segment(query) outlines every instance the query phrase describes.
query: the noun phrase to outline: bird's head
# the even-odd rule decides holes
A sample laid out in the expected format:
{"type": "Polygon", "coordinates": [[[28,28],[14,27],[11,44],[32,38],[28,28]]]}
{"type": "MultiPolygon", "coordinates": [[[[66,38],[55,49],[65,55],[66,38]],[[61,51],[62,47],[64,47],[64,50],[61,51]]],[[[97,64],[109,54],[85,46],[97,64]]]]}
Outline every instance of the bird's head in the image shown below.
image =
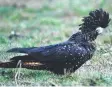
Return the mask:
{"type": "Polygon", "coordinates": [[[92,38],[90,39],[95,38],[92,40],[96,39],[97,35],[101,34],[103,32],[104,28],[106,28],[108,25],[110,21],[109,14],[101,9],[97,9],[99,10],[91,11],[89,14],[89,16],[85,17],[82,19],[83,23],[78,26],[80,26],[79,31],[80,29],[82,33],[87,34],[92,38]]]}
{"type": "MultiPolygon", "coordinates": [[[[79,28],[82,32],[86,32],[84,33],[93,31],[95,30],[100,28],[99,27],[102,28],[106,28],[108,25],[110,21],[109,14],[101,9],[97,9],[99,10],[91,11],[89,14],[89,16],[85,17],[82,19],[83,23],[78,26],[82,26],[79,28]]],[[[100,30],[101,30],[102,29],[100,29],[100,30]]]]}

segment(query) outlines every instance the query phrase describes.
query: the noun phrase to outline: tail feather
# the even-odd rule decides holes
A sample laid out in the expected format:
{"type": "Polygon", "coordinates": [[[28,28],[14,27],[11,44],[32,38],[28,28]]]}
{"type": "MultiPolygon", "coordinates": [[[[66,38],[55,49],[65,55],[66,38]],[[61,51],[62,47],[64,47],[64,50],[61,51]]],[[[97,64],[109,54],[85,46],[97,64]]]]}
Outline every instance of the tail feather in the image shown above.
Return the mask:
{"type": "Polygon", "coordinates": [[[7,52],[11,52],[22,53],[28,53],[28,51],[36,47],[31,47],[29,48],[13,48],[7,51],[7,52]]]}
{"type": "Polygon", "coordinates": [[[26,55],[22,56],[16,56],[12,58],[11,58],[9,62],[0,62],[0,68],[16,68],[17,67],[20,60],[21,60],[21,64],[24,65],[24,61],[30,61],[28,60],[32,61],[30,60],[34,59],[29,56],[26,55]]]}
{"type": "Polygon", "coordinates": [[[36,69],[41,70],[46,69],[46,66],[43,64],[39,62],[31,61],[19,61],[21,62],[17,61],[19,62],[12,61],[14,62],[11,61],[9,62],[0,62],[0,68],[24,68],[36,70],[36,69]]]}
{"type": "Polygon", "coordinates": [[[17,64],[18,63],[12,62],[0,62],[0,68],[16,68],[17,64]]]}
{"type": "Polygon", "coordinates": [[[16,62],[20,60],[25,61],[27,60],[28,61],[34,60],[34,58],[28,55],[23,55],[25,56],[16,56],[10,59],[12,61],[16,61],[16,62]]]}

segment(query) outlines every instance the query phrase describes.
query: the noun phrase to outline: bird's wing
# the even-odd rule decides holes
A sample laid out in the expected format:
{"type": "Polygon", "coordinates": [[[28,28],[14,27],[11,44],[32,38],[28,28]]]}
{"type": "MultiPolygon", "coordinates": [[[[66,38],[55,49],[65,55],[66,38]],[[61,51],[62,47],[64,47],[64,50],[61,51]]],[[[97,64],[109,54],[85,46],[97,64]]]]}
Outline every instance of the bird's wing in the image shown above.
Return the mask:
{"type": "Polygon", "coordinates": [[[54,47],[58,45],[58,44],[54,45],[46,46],[40,47],[35,47],[23,48],[13,48],[8,50],[7,52],[11,52],[20,53],[26,53],[26,54],[30,52],[36,52],[34,51],[39,52],[40,52],[46,49],[49,49],[53,47],[51,46],[55,46],[54,47]]]}
{"type": "Polygon", "coordinates": [[[35,58],[36,60],[41,61],[70,61],[68,60],[72,61],[73,57],[74,59],[77,58],[82,57],[88,54],[87,51],[83,46],[71,43],[66,43],[62,44],[52,45],[49,46],[37,48],[32,49],[28,51],[28,55],[29,55],[35,58]]]}
{"type": "Polygon", "coordinates": [[[20,53],[28,53],[28,51],[32,49],[36,48],[38,47],[31,47],[29,48],[13,48],[8,50],[7,52],[11,52],[20,53]]]}
{"type": "Polygon", "coordinates": [[[88,53],[86,49],[81,45],[70,42],[64,42],[66,43],[62,43],[54,45],[45,46],[41,47],[27,48],[15,48],[9,51],[10,52],[23,52],[29,55],[30,57],[28,59],[26,58],[22,59],[24,58],[21,59],[21,57],[16,58],[12,58],[11,60],[31,60],[44,61],[42,62],[46,61],[51,62],[49,61],[54,61],[58,62],[56,61],[62,62],[75,60],[77,58],[84,57],[82,56],[88,55],[88,53]]]}

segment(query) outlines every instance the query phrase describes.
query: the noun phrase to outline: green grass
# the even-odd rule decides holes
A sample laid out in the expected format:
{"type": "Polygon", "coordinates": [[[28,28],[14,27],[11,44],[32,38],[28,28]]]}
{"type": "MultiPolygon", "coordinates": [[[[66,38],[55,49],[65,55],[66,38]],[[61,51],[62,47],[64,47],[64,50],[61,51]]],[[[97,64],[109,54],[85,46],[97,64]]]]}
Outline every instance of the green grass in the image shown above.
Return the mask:
{"type": "MultiPolygon", "coordinates": [[[[7,6],[4,6],[0,7],[0,20],[1,18],[0,27],[0,61],[4,61],[7,60],[12,57],[17,55],[21,55],[23,54],[6,53],[5,51],[11,48],[16,47],[22,47],[43,46],[58,43],[64,41],[66,41],[73,33],[73,32],[77,31],[78,27],[78,26],[81,22],[81,18],[86,15],[88,15],[88,12],[91,10],[102,7],[111,13],[112,13],[111,6],[112,5],[108,5],[109,1],[110,0],[103,0],[99,3],[95,4],[95,2],[91,0],[89,3],[88,0],[82,1],[83,2],[76,0],[77,1],[69,0],[65,0],[65,2],[57,1],[51,5],[47,4],[43,4],[43,7],[35,9],[29,8],[19,8],[7,6]],[[8,38],[12,31],[16,31],[16,33],[19,33],[21,37],[15,38],[14,36],[11,40],[8,38]],[[85,3],[87,3],[87,6],[85,6],[85,3]]],[[[61,76],[62,75],[56,75],[51,72],[47,71],[42,71],[36,70],[34,71],[26,69],[21,69],[20,76],[18,79],[15,79],[15,75],[18,69],[0,69],[0,85],[3,86],[3,85],[8,86],[16,85],[33,86],[41,85],[42,86],[54,86],[52,85],[59,86],[67,86],[80,85],[88,86],[92,85],[99,86],[107,86],[112,85],[111,63],[112,61],[111,57],[111,53],[112,47],[111,49],[112,39],[111,31],[112,33],[111,27],[112,23],[110,23],[110,25],[107,29],[108,32],[105,32],[104,35],[99,36],[97,40],[96,41],[97,46],[97,50],[93,58],[85,64],[79,69],[76,72],[69,75],[65,75],[61,76]],[[5,72],[2,77],[3,70],[5,72]]]]}

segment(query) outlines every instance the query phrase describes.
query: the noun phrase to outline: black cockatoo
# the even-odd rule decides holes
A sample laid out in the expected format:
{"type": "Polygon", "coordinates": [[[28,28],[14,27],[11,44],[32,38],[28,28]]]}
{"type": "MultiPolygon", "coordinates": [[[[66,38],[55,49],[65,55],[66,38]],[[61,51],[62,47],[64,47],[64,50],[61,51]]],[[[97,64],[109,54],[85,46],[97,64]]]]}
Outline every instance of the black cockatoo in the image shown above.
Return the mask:
{"type": "Polygon", "coordinates": [[[99,10],[91,11],[89,14],[89,16],[85,17],[82,19],[83,23],[79,25],[80,27],[78,32],[74,34],[66,41],[58,44],[46,46],[40,47],[22,48],[14,48],[7,51],[8,52],[14,52],[21,53],[25,53],[25,55],[21,56],[16,56],[10,59],[9,62],[1,62],[0,65],[1,68],[18,68],[17,65],[20,60],[21,62],[21,67],[24,68],[36,70],[47,70],[53,72],[57,74],[63,74],[68,72],[72,72],[71,73],[75,71],[80,67],[87,61],[92,58],[93,55],[96,49],[96,47],[94,41],[101,32],[102,34],[103,28],[107,27],[110,21],[109,14],[103,10],[101,9],[97,9],[99,10]]]}

